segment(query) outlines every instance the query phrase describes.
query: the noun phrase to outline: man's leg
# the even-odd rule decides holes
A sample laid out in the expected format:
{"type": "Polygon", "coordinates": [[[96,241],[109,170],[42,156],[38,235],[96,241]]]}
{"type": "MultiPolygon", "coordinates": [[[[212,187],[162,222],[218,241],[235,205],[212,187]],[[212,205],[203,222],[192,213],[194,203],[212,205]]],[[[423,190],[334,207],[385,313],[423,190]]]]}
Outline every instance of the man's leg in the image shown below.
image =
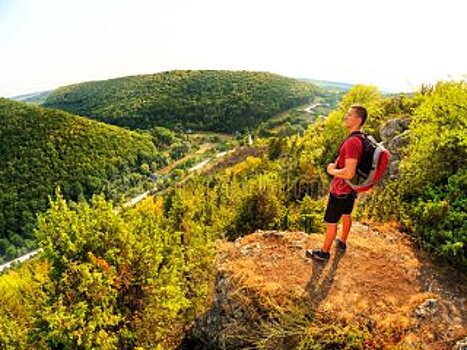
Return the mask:
{"type": "Polygon", "coordinates": [[[327,226],[325,239],[322,250],[324,252],[329,252],[337,233],[337,223],[327,223],[327,226]]]}
{"type": "Polygon", "coordinates": [[[322,249],[308,250],[305,253],[307,257],[310,257],[318,260],[325,261],[329,260],[330,256],[329,251],[332,245],[337,233],[337,223],[339,220],[342,213],[342,209],[340,208],[338,198],[330,194],[328,201],[326,210],[324,220],[327,224],[325,240],[324,244],[322,249]]]}
{"type": "Polygon", "coordinates": [[[340,240],[345,243],[346,243],[352,224],[352,219],[350,214],[344,214],[342,217],[343,223],[342,228],[342,232],[340,240]]]}

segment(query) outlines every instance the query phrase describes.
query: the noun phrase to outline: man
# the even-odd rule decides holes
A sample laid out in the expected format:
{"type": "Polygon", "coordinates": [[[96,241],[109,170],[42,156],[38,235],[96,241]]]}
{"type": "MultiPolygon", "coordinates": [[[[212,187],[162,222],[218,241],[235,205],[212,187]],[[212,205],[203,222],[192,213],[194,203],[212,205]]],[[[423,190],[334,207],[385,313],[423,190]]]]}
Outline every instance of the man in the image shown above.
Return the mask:
{"type": "Polygon", "coordinates": [[[354,135],[362,132],[360,130],[367,118],[367,110],[363,107],[359,105],[352,105],[344,118],[344,125],[352,133],[343,143],[340,148],[338,157],[335,163],[332,163],[327,166],[327,173],[333,176],[330,189],[330,193],[324,219],[327,224],[325,241],[321,249],[305,251],[307,256],[320,261],[327,261],[331,257],[329,252],[337,233],[337,224],[342,217],[343,221],[341,237],[336,242],[339,250],[344,251],[347,247],[346,243],[352,224],[351,214],[353,209],[356,196],[356,193],[345,181],[354,178],[358,162],[362,157],[363,149],[362,141],[359,136],[354,135]]]}

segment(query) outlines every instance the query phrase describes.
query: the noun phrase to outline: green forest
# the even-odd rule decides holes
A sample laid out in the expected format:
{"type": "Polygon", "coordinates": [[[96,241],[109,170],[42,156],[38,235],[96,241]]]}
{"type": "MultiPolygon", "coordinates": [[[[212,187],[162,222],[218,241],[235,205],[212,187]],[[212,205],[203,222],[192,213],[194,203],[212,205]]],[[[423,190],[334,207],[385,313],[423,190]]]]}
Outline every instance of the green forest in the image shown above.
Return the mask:
{"type": "Polygon", "coordinates": [[[325,92],[312,84],[270,73],[241,71],[171,71],[149,75],[140,75],[101,81],[80,83],[56,89],[48,96],[43,105],[47,107],[60,109],[113,124],[133,128],[146,129],[158,126],[179,130],[209,130],[233,133],[249,128],[253,128],[261,122],[291,107],[304,104],[317,95],[325,92]]]}
{"type": "Polygon", "coordinates": [[[163,156],[156,148],[150,135],[144,135],[63,112],[0,98],[0,137],[2,141],[0,145],[0,224],[0,257],[10,259],[36,246],[33,231],[36,220],[36,213],[44,211],[48,206],[48,197],[53,195],[58,186],[66,199],[76,201],[88,199],[95,193],[104,193],[107,197],[115,200],[124,196],[126,191],[143,183],[146,177],[143,164],[157,168],[163,163],[163,156]]]}
{"type": "MultiPolygon", "coordinates": [[[[395,120],[408,121],[397,177],[388,177],[360,201],[355,215],[358,220],[395,221],[412,236],[415,243],[435,260],[461,270],[467,267],[467,83],[451,81],[422,87],[416,94],[384,96],[375,87],[358,85],[349,90],[336,108],[324,118],[317,118],[304,132],[286,135],[258,134],[253,145],[240,147],[206,171],[147,199],[133,208],[115,210],[117,204],[98,194],[86,201],[90,194],[102,191],[107,179],[122,171],[131,172],[142,163],[157,160],[157,151],[148,137],[72,116],[66,113],[1,100],[1,115],[11,116],[1,129],[2,140],[9,134],[8,148],[2,143],[3,168],[0,179],[4,221],[11,220],[2,230],[10,242],[11,227],[23,230],[24,225],[11,226],[19,222],[32,223],[31,208],[40,212],[47,207],[46,196],[54,194],[47,211],[39,215],[34,234],[43,252],[35,259],[0,276],[0,294],[7,296],[0,301],[0,349],[181,349],[194,320],[210,307],[215,279],[214,265],[217,241],[237,239],[258,229],[301,230],[310,233],[323,233],[323,216],[330,180],[324,169],[335,158],[338,146],[347,133],[342,121],[349,107],[356,102],[367,107],[370,116],[364,129],[378,140],[383,140],[383,126],[395,120]],[[34,137],[22,138],[27,129],[34,137]],[[18,200],[19,194],[27,195],[27,201],[18,200]],[[67,147],[56,146],[60,139],[67,147]]],[[[249,127],[281,110],[306,101],[316,90],[302,85],[288,85],[292,92],[284,95],[276,76],[252,72],[237,96],[230,94],[240,73],[231,73],[227,82],[217,82],[218,72],[208,72],[202,77],[194,72],[175,72],[156,75],[80,84],[58,90],[48,98],[46,105],[132,128],[149,128],[157,124],[170,128],[182,121],[184,127],[229,131],[249,127]],[[244,88],[256,92],[254,105],[237,97],[245,94],[244,88]],[[207,76],[213,85],[205,96],[197,89],[207,76]],[[220,88],[222,98],[208,104],[210,93],[220,88]],[[275,101],[274,107],[258,102],[266,91],[273,91],[264,101],[275,101]],[[160,95],[151,95],[155,85],[168,88],[160,95]],[[172,79],[183,81],[183,90],[173,89],[172,79]],[[189,102],[184,112],[181,106],[184,99],[189,102]],[[224,107],[235,99],[232,109],[224,107]],[[128,106],[124,104],[123,96],[128,96],[128,106]]],[[[250,348],[266,349],[264,338],[249,343],[250,348]]],[[[366,348],[358,336],[353,339],[355,349],[366,348]]],[[[277,323],[265,328],[280,333],[277,323]]],[[[307,336],[282,332],[283,336],[307,336]]],[[[33,240],[31,234],[18,235],[33,240]]]]}

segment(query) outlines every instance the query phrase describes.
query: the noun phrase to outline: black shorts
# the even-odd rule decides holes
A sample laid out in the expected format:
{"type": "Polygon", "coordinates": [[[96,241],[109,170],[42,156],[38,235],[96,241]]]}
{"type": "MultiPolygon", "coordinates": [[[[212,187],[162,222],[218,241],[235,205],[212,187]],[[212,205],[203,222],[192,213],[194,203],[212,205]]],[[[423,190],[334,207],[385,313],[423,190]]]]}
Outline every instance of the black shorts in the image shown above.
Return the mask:
{"type": "Polygon", "coordinates": [[[354,192],[353,193],[346,195],[337,196],[331,193],[330,193],[325,214],[324,221],[328,223],[338,223],[342,215],[351,215],[354,206],[355,198],[358,196],[354,192]]]}

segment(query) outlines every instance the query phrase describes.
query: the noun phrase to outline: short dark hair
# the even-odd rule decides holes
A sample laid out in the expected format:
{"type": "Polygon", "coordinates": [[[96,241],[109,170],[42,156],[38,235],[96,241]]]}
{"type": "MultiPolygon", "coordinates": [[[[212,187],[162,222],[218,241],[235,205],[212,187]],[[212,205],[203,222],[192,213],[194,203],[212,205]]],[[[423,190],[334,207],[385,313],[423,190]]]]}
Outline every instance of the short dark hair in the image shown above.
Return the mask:
{"type": "Polygon", "coordinates": [[[351,105],[351,108],[354,109],[357,115],[361,120],[361,122],[360,126],[363,126],[366,121],[368,114],[367,109],[364,107],[360,105],[354,104],[356,105],[351,105]]]}

